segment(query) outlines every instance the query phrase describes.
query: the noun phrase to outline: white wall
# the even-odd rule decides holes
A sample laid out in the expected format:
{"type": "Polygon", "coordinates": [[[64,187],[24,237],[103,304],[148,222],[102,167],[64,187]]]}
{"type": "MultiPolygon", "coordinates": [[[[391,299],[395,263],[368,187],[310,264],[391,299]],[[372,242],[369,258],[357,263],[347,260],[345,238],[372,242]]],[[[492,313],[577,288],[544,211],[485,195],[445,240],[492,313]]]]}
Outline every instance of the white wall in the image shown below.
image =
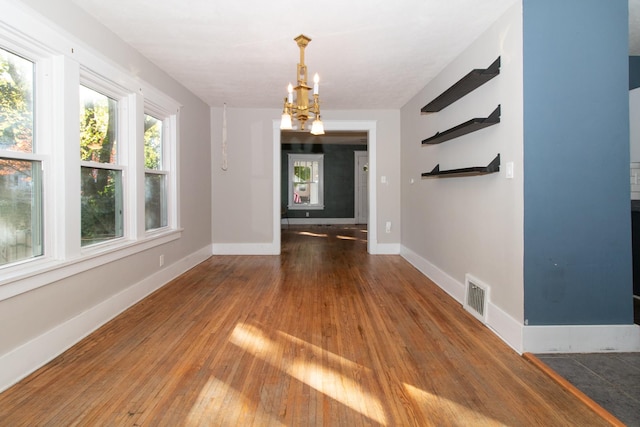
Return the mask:
{"type": "Polygon", "coordinates": [[[402,254],[459,301],[463,302],[465,274],[469,273],[490,286],[490,304],[487,322],[512,346],[519,347],[519,327],[523,319],[523,167],[522,11],[520,4],[512,8],[401,109],[402,161],[402,254]],[[421,108],[474,68],[486,68],[499,56],[501,60],[501,74],[438,113],[420,115],[421,108]],[[497,125],[434,146],[421,146],[422,140],[473,118],[488,116],[499,103],[502,111],[501,122],[497,125]],[[441,170],[475,166],[486,166],[499,152],[501,156],[500,173],[471,177],[447,178],[421,178],[421,173],[430,171],[438,163],[441,170]],[[507,162],[514,163],[514,179],[506,179],[505,172],[507,162]]]}
{"type": "MultiPolygon", "coordinates": [[[[281,109],[226,108],[228,169],[222,171],[222,132],[223,108],[212,108],[212,155],[213,159],[212,186],[213,191],[212,208],[212,222],[214,253],[269,253],[269,246],[277,239],[275,235],[278,231],[279,217],[274,221],[274,176],[280,180],[280,170],[274,170],[274,120],[280,120],[281,109]]],[[[323,120],[327,122],[354,121],[375,121],[377,161],[376,167],[377,181],[376,223],[377,239],[380,244],[399,249],[400,235],[400,147],[399,143],[400,123],[399,111],[389,110],[324,110],[323,120]],[[385,233],[385,221],[392,221],[392,233],[385,233]],[[386,176],[387,184],[379,184],[382,175],[386,176]]]]}
{"type": "MultiPolygon", "coordinates": [[[[0,390],[44,363],[109,319],[153,290],[210,255],[211,217],[211,181],[209,109],[207,105],[107,30],[97,21],[84,13],[70,1],[27,0],[22,3],[0,3],[0,20],[12,23],[27,22],[30,26],[18,30],[34,36],[37,27],[51,29],[61,43],[91,53],[132,77],[136,77],[172,98],[182,105],[179,115],[179,139],[178,192],[182,231],[179,239],[141,251],[133,251],[130,256],[122,257],[116,253],[109,264],[88,260],[83,265],[94,263],[92,268],[78,268],[74,274],[60,274],[69,264],[42,276],[40,280],[49,281],[44,286],[0,301],[0,390]],[[165,267],[159,268],[159,254],[164,255],[165,267]],[[28,18],[16,20],[18,16],[28,18]]],[[[41,40],[46,44],[54,40],[41,40]]]]}

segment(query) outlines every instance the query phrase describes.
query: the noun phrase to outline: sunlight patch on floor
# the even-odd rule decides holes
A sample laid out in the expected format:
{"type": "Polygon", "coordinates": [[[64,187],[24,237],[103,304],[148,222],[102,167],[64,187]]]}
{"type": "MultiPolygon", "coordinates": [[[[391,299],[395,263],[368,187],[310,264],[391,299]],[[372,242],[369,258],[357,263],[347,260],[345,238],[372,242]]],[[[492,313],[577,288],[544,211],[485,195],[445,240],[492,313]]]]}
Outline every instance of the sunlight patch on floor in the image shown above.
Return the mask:
{"type": "MultiPolygon", "coordinates": [[[[375,397],[364,391],[358,381],[336,372],[330,368],[308,360],[297,361],[289,365],[282,366],[271,355],[279,345],[275,343],[256,327],[244,324],[237,324],[231,336],[230,341],[260,359],[278,368],[299,381],[328,396],[359,413],[382,425],[387,425],[387,420],[381,403],[375,397]]],[[[325,351],[318,347],[285,333],[277,332],[278,337],[297,346],[302,347],[302,351],[314,354],[314,358],[321,361],[325,357],[329,364],[337,364],[358,372],[368,371],[367,369],[338,355],[325,351]]]]}
{"type": "Polygon", "coordinates": [[[336,237],[337,239],[346,240],[354,240],[352,241],[362,240],[351,236],[349,236],[337,235],[336,237]]]}
{"type": "Polygon", "coordinates": [[[313,237],[321,237],[325,238],[329,236],[327,234],[315,233],[310,232],[306,231],[301,231],[303,232],[297,232],[296,234],[313,237]]]}
{"type": "Polygon", "coordinates": [[[481,414],[462,405],[447,399],[440,395],[436,395],[423,390],[408,384],[403,383],[404,388],[417,404],[417,406],[421,411],[426,419],[445,419],[449,421],[451,425],[456,425],[459,423],[466,425],[505,425],[495,420],[491,420],[485,415],[481,414]]]}
{"type": "Polygon", "coordinates": [[[250,425],[256,421],[261,424],[279,427],[285,425],[267,414],[261,414],[266,419],[245,419],[245,414],[251,414],[252,410],[246,410],[252,405],[242,394],[217,378],[210,378],[200,392],[186,420],[186,425],[206,425],[227,426],[250,425]]]}

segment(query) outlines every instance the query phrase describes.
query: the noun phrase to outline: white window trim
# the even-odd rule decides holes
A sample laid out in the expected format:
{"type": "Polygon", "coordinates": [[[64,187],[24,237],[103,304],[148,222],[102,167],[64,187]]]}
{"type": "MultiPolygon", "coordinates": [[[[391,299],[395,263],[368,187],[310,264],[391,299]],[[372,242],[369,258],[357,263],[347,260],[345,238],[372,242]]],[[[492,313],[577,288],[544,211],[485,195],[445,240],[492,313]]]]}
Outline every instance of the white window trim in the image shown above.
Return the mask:
{"type": "MultiPolygon", "coordinates": [[[[162,92],[131,74],[125,69],[109,61],[82,41],[52,28],[44,18],[31,14],[20,6],[4,3],[5,16],[12,16],[12,23],[0,20],[0,46],[36,63],[36,100],[35,111],[37,118],[34,135],[38,143],[36,153],[25,158],[42,161],[43,171],[45,255],[0,267],[0,301],[57,281],[181,238],[178,185],[179,181],[179,152],[178,145],[180,104],[162,92]],[[80,183],[79,177],[81,164],[78,145],[79,115],[78,84],[84,84],[108,95],[110,88],[118,88],[117,93],[126,97],[130,127],[127,131],[129,138],[139,125],[130,118],[143,110],[147,98],[171,114],[170,124],[173,138],[169,145],[171,161],[168,204],[170,211],[169,227],[149,233],[140,232],[128,217],[124,227],[132,226],[121,239],[80,249],[79,203],[80,183]],[[107,88],[95,86],[102,81],[108,82],[107,88]]],[[[127,150],[123,165],[123,180],[131,178],[127,162],[139,161],[136,156],[132,157],[132,150],[127,150]]],[[[130,191],[123,203],[129,203],[135,191],[130,191]]],[[[119,165],[108,164],[100,167],[115,168],[119,165]]],[[[144,173],[143,168],[135,167],[136,172],[144,173]]]]}
{"type": "MultiPolygon", "coordinates": [[[[149,93],[150,100],[145,100],[144,113],[163,121],[163,137],[162,168],[157,170],[150,170],[145,168],[143,171],[142,181],[144,184],[144,174],[166,175],[166,180],[167,226],[156,229],[145,230],[144,217],[144,200],[142,204],[143,212],[142,218],[143,222],[142,227],[146,235],[155,235],[169,229],[174,229],[179,227],[178,203],[179,201],[177,197],[178,191],[177,171],[178,167],[177,157],[178,141],[178,130],[177,126],[180,107],[173,101],[157,93],[149,93]]],[[[144,153],[142,153],[142,165],[144,165],[144,153]]],[[[144,146],[144,141],[142,141],[142,146],[144,146]]]]}
{"type": "Polygon", "coordinates": [[[324,210],[324,154],[288,153],[288,173],[287,177],[288,185],[288,201],[287,205],[289,210],[324,210]],[[293,187],[294,163],[297,161],[302,161],[309,162],[318,161],[319,170],[318,195],[319,203],[315,204],[293,204],[293,187]]]}
{"type": "MultiPolygon", "coordinates": [[[[118,103],[117,112],[117,142],[115,163],[104,163],[80,160],[80,144],[79,135],[75,138],[69,138],[68,149],[75,152],[78,160],[79,169],[83,167],[106,170],[121,171],[123,223],[122,228],[123,235],[109,240],[85,246],[78,242],[80,253],[89,255],[102,250],[106,246],[123,246],[128,241],[135,239],[135,218],[139,214],[135,207],[130,202],[129,194],[135,190],[131,188],[134,183],[129,177],[128,171],[132,169],[130,165],[130,157],[131,147],[139,144],[138,139],[131,139],[130,127],[135,128],[135,123],[132,123],[132,116],[128,111],[135,111],[135,98],[129,96],[131,91],[88,69],[80,67],[79,83],[76,88],[79,93],[80,85],[97,92],[114,100],[118,103]]],[[[80,193],[78,193],[78,204],[80,200],[80,193]]],[[[75,119],[78,120],[79,113],[75,119]]],[[[79,95],[77,104],[79,105],[79,95]]],[[[75,241],[71,245],[75,246],[75,241]]]]}

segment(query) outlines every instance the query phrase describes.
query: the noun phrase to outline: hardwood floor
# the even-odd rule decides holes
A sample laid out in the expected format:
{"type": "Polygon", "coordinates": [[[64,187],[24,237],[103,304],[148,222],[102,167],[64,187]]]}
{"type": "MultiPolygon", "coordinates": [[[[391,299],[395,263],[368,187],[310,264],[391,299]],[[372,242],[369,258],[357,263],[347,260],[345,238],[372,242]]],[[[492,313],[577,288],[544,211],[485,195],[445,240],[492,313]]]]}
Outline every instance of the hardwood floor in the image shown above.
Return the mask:
{"type": "Polygon", "coordinates": [[[503,343],[435,285],[399,256],[371,256],[366,253],[366,231],[355,227],[316,227],[306,230],[292,226],[282,232],[282,256],[214,256],[154,293],[0,396],[0,426],[68,425],[166,426],[191,425],[250,426],[313,425],[340,426],[462,426],[495,425],[518,426],[588,426],[609,425],[587,407],[503,343]]]}

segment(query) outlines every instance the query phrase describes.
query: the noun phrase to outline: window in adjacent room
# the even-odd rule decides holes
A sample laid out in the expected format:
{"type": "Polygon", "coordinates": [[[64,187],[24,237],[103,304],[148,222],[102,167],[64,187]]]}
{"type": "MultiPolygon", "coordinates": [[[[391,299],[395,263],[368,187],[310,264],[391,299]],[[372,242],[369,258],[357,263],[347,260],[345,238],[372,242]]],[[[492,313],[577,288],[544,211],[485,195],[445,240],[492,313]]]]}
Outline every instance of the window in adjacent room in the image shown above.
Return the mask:
{"type": "Polygon", "coordinates": [[[288,193],[288,209],[324,209],[323,190],[323,154],[289,154],[288,193]]]}
{"type": "Polygon", "coordinates": [[[36,152],[34,137],[34,78],[35,66],[33,62],[6,50],[0,48],[0,266],[13,263],[43,255],[42,161],[36,152]]]}
{"type": "Polygon", "coordinates": [[[80,143],[81,165],[81,247],[112,240],[123,236],[123,168],[118,163],[118,101],[85,86],[80,86],[80,143]]]}

